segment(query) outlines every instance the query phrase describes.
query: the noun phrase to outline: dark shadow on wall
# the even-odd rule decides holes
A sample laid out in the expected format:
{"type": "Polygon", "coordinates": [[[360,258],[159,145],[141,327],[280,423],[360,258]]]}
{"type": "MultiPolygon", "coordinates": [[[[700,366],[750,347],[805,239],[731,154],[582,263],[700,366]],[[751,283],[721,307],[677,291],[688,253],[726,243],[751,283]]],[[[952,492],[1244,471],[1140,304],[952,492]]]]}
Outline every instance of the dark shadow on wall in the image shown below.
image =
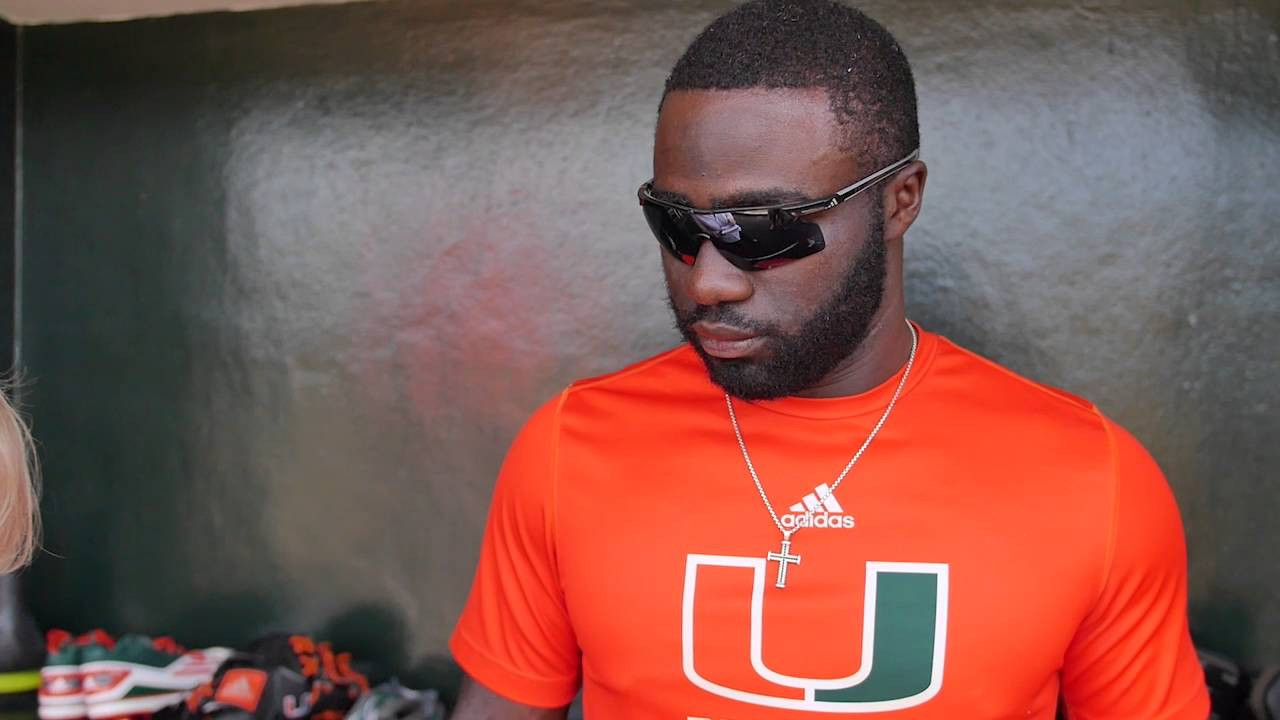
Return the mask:
{"type": "Polygon", "coordinates": [[[248,379],[242,358],[230,352],[218,296],[227,276],[221,153],[229,128],[208,88],[192,81],[183,63],[130,65],[119,60],[123,46],[152,41],[149,23],[126,23],[113,32],[97,26],[76,26],[57,31],[80,50],[70,53],[47,33],[35,31],[27,47],[25,82],[41,90],[27,94],[23,112],[30,139],[26,146],[25,251],[26,365],[34,374],[30,394],[45,463],[47,548],[53,556],[35,565],[29,586],[32,602],[45,625],[173,634],[187,644],[221,643],[264,621],[271,602],[209,603],[212,597],[236,599],[237,576],[272,571],[268,544],[251,536],[270,524],[261,520],[264,476],[245,451],[245,414],[232,418],[218,410],[229,389],[211,381],[209,366],[230,367],[229,377],[260,383],[259,408],[267,414],[275,399],[267,378],[248,379]],[[209,504],[209,496],[229,498],[224,505],[209,504]]]}
{"type": "Polygon", "coordinates": [[[354,607],[325,622],[316,632],[316,637],[330,641],[336,650],[352,653],[356,670],[365,674],[372,685],[395,678],[408,687],[438,689],[444,702],[450,707],[455,706],[462,672],[449,655],[431,654],[420,657],[410,649],[412,635],[403,612],[386,605],[368,604],[354,607]]]}
{"type": "Polygon", "coordinates": [[[1187,67],[1213,123],[1215,153],[1213,165],[1201,169],[1210,179],[1211,192],[1203,200],[1204,227],[1197,255],[1212,259],[1196,267],[1184,285],[1197,321],[1186,361],[1191,372],[1178,410],[1196,419],[1199,429],[1191,473],[1201,481],[1202,502],[1183,508],[1193,548],[1191,623],[1198,636],[1216,650],[1257,663],[1280,663],[1280,614],[1274,611],[1280,595],[1280,567],[1274,559],[1276,518],[1280,508],[1280,444],[1275,442],[1280,365],[1277,361],[1280,314],[1280,263],[1274,262],[1280,201],[1273,172],[1280,158],[1280,12],[1280,4],[1200,0],[1195,25],[1185,44],[1187,67]]]}
{"type": "MultiPolygon", "coordinates": [[[[317,637],[331,642],[336,650],[353,653],[354,667],[375,684],[397,677],[403,682],[409,682],[410,654],[409,650],[410,632],[402,612],[389,606],[368,604],[349,608],[323,624],[316,632],[317,637]]],[[[416,687],[436,687],[436,685],[419,685],[416,687]]]]}
{"type": "MultiPolygon", "coordinates": [[[[16,360],[15,313],[16,294],[15,257],[17,252],[18,232],[16,206],[18,170],[0,173],[0,374],[9,374],[16,360]]],[[[0,20],[0,168],[16,168],[16,147],[20,131],[18,124],[18,106],[21,96],[19,56],[21,45],[20,30],[0,20]]]]}

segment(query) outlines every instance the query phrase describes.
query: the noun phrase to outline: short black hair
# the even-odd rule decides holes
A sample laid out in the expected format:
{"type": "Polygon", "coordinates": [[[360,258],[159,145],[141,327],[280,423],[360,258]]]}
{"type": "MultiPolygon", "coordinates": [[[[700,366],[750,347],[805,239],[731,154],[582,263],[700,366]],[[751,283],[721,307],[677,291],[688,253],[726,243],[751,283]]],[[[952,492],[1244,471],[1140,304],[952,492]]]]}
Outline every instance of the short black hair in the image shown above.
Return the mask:
{"type": "Polygon", "coordinates": [[[837,121],[847,130],[844,148],[866,157],[864,171],[869,172],[901,159],[920,146],[914,78],[907,57],[893,36],[881,25],[858,9],[830,0],[752,0],[716,19],[696,38],[675,65],[665,85],[663,98],[672,91],[691,90],[769,88],[826,89],[837,121]]]}

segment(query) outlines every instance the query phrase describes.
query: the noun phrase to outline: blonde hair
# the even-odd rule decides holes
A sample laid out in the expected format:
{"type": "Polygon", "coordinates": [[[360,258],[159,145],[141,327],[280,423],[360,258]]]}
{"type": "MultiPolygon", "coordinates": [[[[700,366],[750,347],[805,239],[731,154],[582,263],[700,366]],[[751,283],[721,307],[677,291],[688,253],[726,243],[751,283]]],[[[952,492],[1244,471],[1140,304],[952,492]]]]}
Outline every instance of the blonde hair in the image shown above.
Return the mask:
{"type": "Polygon", "coordinates": [[[5,383],[0,389],[0,574],[12,572],[26,566],[31,560],[39,543],[40,524],[38,503],[39,491],[39,473],[31,435],[27,425],[8,399],[8,395],[13,389],[12,383],[5,383]]]}

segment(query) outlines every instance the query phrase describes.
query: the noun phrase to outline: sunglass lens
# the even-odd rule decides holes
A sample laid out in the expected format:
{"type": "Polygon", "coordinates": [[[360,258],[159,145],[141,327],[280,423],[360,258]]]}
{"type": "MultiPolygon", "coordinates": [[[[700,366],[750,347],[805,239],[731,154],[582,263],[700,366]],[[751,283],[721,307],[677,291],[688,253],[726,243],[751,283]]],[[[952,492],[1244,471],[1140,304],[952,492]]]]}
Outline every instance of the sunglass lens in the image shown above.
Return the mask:
{"type": "Polygon", "coordinates": [[[725,258],[746,270],[767,269],[785,260],[798,259],[817,252],[825,246],[820,228],[816,224],[798,221],[780,222],[768,216],[733,213],[690,213],[646,202],[643,206],[646,219],[656,238],[672,255],[688,264],[692,263],[703,243],[710,239],[725,258]]]}
{"type": "Polygon", "coordinates": [[[705,237],[696,237],[687,230],[681,216],[687,215],[679,211],[647,203],[642,205],[646,220],[655,237],[663,247],[675,257],[688,264],[692,264],[705,237]]]}

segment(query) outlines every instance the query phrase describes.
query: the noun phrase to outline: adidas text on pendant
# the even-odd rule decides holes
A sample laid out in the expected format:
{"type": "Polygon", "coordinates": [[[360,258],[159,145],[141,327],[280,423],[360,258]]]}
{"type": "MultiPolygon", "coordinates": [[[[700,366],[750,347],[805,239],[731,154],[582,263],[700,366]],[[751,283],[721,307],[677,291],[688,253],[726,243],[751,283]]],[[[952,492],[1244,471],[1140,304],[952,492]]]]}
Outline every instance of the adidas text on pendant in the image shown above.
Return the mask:
{"type": "Polygon", "coordinates": [[[817,486],[814,491],[804,496],[803,500],[789,507],[790,513],[781,516],[779,520],[783,527],[788,530],[808,527],[834,529],[852,529],[855,525],[853,516],[846,514],[832,493],[829,486],[824,483],[817,486]]]}

